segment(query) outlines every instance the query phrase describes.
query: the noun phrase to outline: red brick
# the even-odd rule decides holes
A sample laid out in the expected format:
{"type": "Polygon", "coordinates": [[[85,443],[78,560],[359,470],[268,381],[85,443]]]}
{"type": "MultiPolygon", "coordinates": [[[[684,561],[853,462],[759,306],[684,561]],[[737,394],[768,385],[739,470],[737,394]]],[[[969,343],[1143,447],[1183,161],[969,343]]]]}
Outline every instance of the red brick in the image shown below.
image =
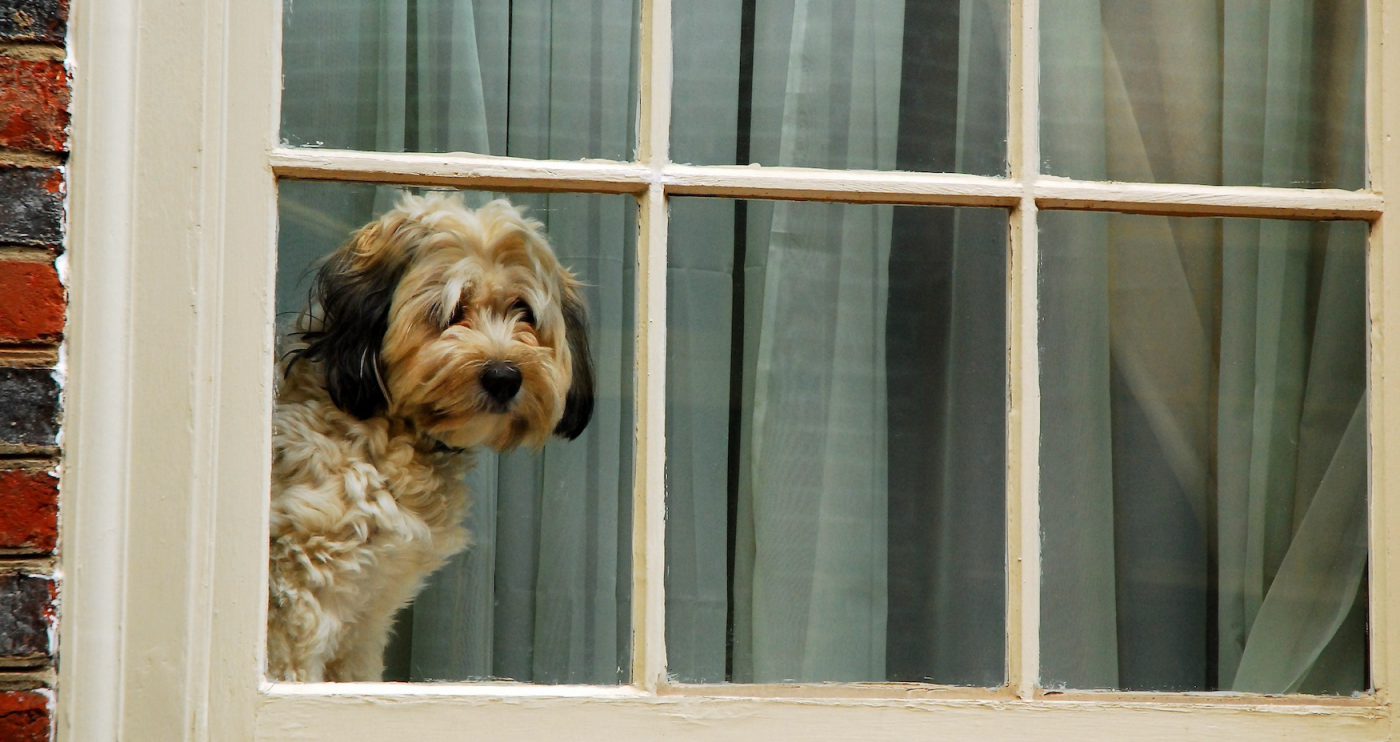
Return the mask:
{"type": "Polygon", "coordinates": [[[0,146],[18,150],[40,150],[49,153],[61,153],[69,148],[69,77],[61,62],[45,59],[17,59],[0,55],[0,146]]]}
{"type": "Polygon", "coordinates": [[[14,469],[10,470],[0,469],[0,549],[26,552],[43,553],[55,551],[57,543],[58,493],[58,478],[52,471],[14,469]]]}
{"type": "Polygon", "coordinates": [[[51,60],[36,60],[18,59],[0,55],[0,147],[19,150],[38,150],[48,152],[63,152],[67,150],[70,92],[68,76],[62,62],[51,60]]]}
{"type": "Polygon", "coordinates": [[[5,298],[0,303],[0,342],[57,341],[63,334],[66,305],[65,292],[52,263],[8,260],[0,260],[0,296],[5,298]]]}
{"type": "Polygon", "coordinates": [[[50,738],[50,718],[48,698],[43,694],[31,691],[0,692],[0,740],[7,742],[47,742],[50,738]]]}

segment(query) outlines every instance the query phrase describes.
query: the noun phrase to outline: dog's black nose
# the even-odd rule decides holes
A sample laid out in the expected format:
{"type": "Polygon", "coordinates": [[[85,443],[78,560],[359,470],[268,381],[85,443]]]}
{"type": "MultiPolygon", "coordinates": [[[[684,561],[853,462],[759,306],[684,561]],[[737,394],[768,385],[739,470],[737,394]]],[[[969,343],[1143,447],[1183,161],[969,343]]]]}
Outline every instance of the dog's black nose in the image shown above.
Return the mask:
{"type": "Polygon", "coordinates": [[[508,402],[517,394],[522,382],[522,375],[517,365],[511,363],[491,362],[485,367],[480,376],[480,382],[483,389],[492,399],[501,404],[508,402]]]}

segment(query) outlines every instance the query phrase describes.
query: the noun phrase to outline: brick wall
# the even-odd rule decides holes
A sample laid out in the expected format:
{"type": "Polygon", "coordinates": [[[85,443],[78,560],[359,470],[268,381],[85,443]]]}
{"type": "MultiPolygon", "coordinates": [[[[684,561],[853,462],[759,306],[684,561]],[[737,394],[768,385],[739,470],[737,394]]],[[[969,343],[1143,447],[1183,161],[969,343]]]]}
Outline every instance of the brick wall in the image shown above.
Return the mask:
{"type": "Polygon", "coordinates": [[[61,391],[59,352],[65,329],[66,295],[61,276],[64,244],[64,210],[70,89],[65,46],[68,0],[0,0],[0,741],[26,742],[51,739],[56,626],[59,586],[54,576],[58,533],[61,391]]]}

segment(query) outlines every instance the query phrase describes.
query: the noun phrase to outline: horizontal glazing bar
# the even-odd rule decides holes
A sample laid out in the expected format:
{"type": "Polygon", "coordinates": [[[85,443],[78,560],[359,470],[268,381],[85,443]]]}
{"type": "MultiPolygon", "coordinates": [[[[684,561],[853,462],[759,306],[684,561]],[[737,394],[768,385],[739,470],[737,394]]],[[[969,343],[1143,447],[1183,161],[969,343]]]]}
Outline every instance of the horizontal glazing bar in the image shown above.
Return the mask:
{"type": "MultiPolygon", "coordinates": [[[[528,191],[639,193],[659,182],[669,195],[930,205],[1012,207],[1027,193],[1027,186],[1017,180],[956,174],[856,171],[766,167],[669,165],[656,169],[633,163],[601,161],[554,161],[461,154],[373,153],[339,150],[277,148],[269,157],[275,174],[288,178],[528,191]]],[[[1375,192],[1314,189],[1091,182],[1041,176],[1028,188],[1040,209],[1087,210],[1172,215],[1285,218],[1312,220],[1338,218],[1375,220],[1383,210],[1384,198],[1375,192]]]]}
{"type": "Polygon", "coordinates": [[[340,150],[278,148],[271,153],[270,160],[274,173],[281,177],[302,179],[335,180],[404,185],[535,191],[619,193],[639,193],[645,191],[654,177],[650,170],[641,165],[606,161],[568,161],[536,160],[465,154],[382,153],[340,150]]]}
{"type": "Polygon", "coordinates": [[[1345,218],[1371,220],[1379,217],[1385,201],[1380,195],[1372,192],[1325,189],[1183,185],[1175,184],[1101,183],[1069,180],[1041,176],[1033,189],[1037,205],[1042,209],[1113,211],[1161,215],[1310,219],[1345,218]]]}
{"type": "Polygon", "coordinates": [[[667,192],[672,195],[715,196],[791,200],[816,200],[871,203],[926,204],[965,206],[1014,206],[1022,195],[1022,185],[1008,179],[955,174],[829,170],[783,167],[670,165],[663,170],[667,192]]]}

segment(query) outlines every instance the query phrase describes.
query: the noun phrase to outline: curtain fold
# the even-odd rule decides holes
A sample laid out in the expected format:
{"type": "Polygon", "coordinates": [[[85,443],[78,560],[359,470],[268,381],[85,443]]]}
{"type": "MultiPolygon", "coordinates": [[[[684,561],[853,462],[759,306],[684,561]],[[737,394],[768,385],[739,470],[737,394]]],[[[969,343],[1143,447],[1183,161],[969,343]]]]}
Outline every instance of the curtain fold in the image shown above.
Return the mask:
{"type": "MultiPolygon", "coordinates": [[[[1353,692],[1364,689],[1365,473],[1364,224],[1042,214],[1042,361],[1047,426],[1071,425],[1068,435],[1042,442],[1042,489],[1046,496],[1044,668],[1048,684],[1161,690],[1214,688],[1270,692],[1353,692]],[[1112,566],[1105,565],[1105,536],[1114,539],[1112,566]],[[1078,633],[1085,621],[1107,630],[1078,633]],[[1097,452],[1066,460],[1070,450],[1097,452]]],[[[1320,4],[1301,0],[1188,0],[1170,5],[1139,0],[1077,0],[1045,20],[1045,146],[1050,172],[1105,180],[1359,187],[1361,71],[1350,30],[1359,27],[1361,3],[1320,4]]]]}
{"type": "MultiPolygon", "coordinates": [[[[1042,621],[1042,683],[1050,687],[1075,684],[1093,687],[1119,686],[1118,642],[1103,639],[1117,636],[1117,611],[1109,345],[1108,243],[1107,220],[1100,218],[1056,222],[1047,214],[1041,214],[1040,359],[1043,379],[1060,379],[1062,383],[1042,385],[1043,419],[1041,492],[1062,494],[1052,507],[1042,507],[1042,550],[1059,568],[1045,567],[1042,574],[1042,593],[1077,607],[1072,619],[1042,621]],[[1056,409],[1081,411],[1058,422],[1049,413],[1056,409]]],[[[1107,179],[1106,122],[1103,86],[1082,83],[1084,71],[1099,67],[1104,54],[1103,35],[1080,32],[1101,23],[1098,3],[1069,3],[1042,18],[1042,54],[1061,63],[1042,65],[1042,88],[1058,92],[1042,99],[1045,120],[1064,121],[1063,127],[1041,127],[1047,164],[1058,154],[1092,180],[1107,179]]]]}
{"type": "MultiPolygon", "coordinates": [[[[731,207],[680,198],[672,206],[668,382],[668,651],[673,671],[685,680],[755,682],[907,679],[990,685],[1002,682],[1004,563],[1003,465],[1005,214],[999,211],[922,209],[749,201],[731,207]],[[728,545],[721,518],[727,513],[734,527],[728,545]]],[[[1006,115],[978,93],[1004,74],[1004,13],[997,3],[977,0],[911,6],[899,0],[867,3],[781,0],[752,3],[752,90],[730,113],[714,110],[720,81],[737,79],[742,61],[679,44],[677,65],[735,64],[717,75],[677,75],[676,116],[687,120],[693,111],[738,124],[738,139],[685,131],[685,150],[701,162],[743,161],[849,169],[958,168],[1004,171],[1004,138],[969,121],[1006,115]]],[[[678,33],[740,36],[745,2],[677,13],[678,33]]]]}
{"type": "MultiPolygon", "coordinates": [[[[884,677],[885,623],[885,409],[883,328],[887,294],[890,209],[782,203],[771,206],[770,227],[752,243],[750,255],[764,262],[755,327],[757,350],[749,367],[754,389],[738,506],[752,518],[741,527],[740,550],[754,555],[736,570],[734,591],[749,612],[742,625],[736,614],[735,667],[751,668],[747,681],[879,679],[884,677]]],[[[781,131],[774,144],[779,163],[823,162],[840,167],[847,163],[892,168],[894,163],[902,6],[799,1],[791,5],[791,38],[782,57],[755,60],[755,77],[774,77],[764,67],[787,68],[781,110],[772,114],[781,131]]]]}
{"type": "MultiPolygon", "coordinates": [[[[667,292],[668,296],[666,462],[666,626],[668,663],[673,677],[686,682],[723,682],[729,657],[731,603],[729,584],[731,561],[739,558],[730,548],[729,441],[731,395],[741,393],[732,382],[731,337],[735,319],[735,271],[745,271],[736,261],[736,209],[747,209],[725,199],[672,199],[669,228],[673,237],[668,251],[667,292]]],[[[672,149],[687,149],[696,161],[723,162],[738,152],[740,76],[738,54],[718,56],[716,44],[675,44],[675,69],[712,70],[712,75],[677,75],[673,87],[675,114],[709,122],[708,126],[689,128],[685,144],[672,149]]],[[[710,12],[692,12],[701,6],[679,5],[673,19],[676,39],[742,39],[742,0],[716,0],[706,5],[710,12]]]]}

